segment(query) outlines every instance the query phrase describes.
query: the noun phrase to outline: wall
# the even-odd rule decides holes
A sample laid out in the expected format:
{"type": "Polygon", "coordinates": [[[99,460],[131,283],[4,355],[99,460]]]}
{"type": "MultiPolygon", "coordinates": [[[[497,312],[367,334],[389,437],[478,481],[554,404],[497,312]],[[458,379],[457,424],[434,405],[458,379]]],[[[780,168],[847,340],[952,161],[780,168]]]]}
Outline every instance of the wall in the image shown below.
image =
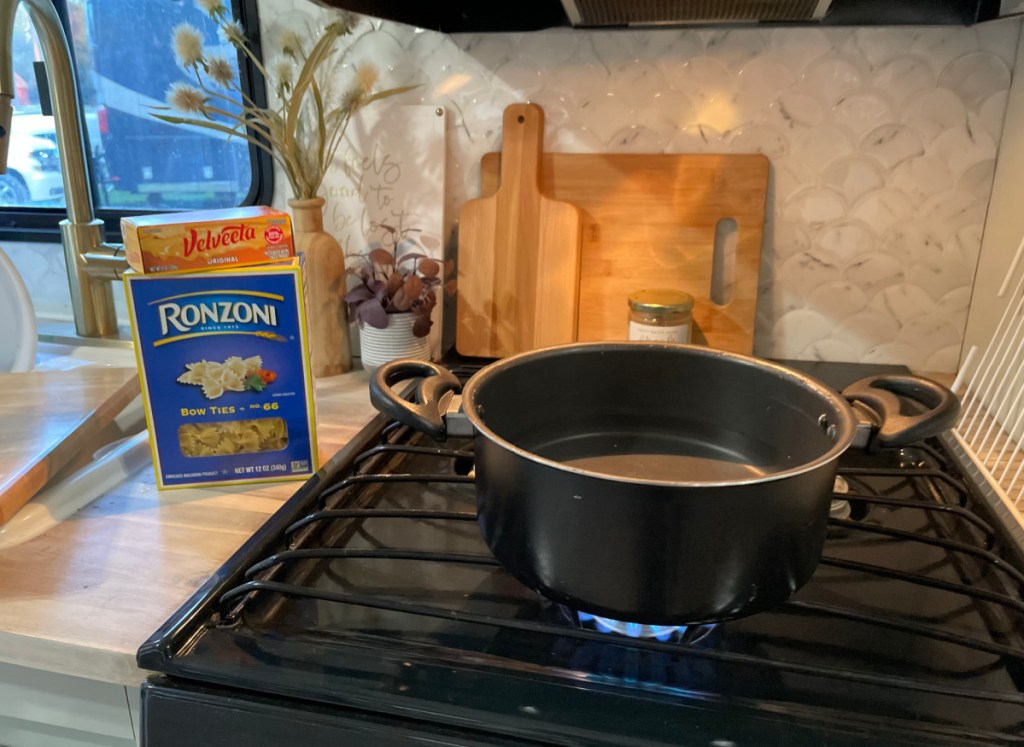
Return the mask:
{"type": "MultiPolygon", "coordinates": [[[[689,152],[693,151],[764,152],[773,160],[773,175],[763,259],[756,353],[781,357],[898,362],[933,371],[954,371],[958,359],[1021,23],[1012,19],[970,28],[823,28],[593,32],[558,30],[538,33],[448,36],[364,18],[352,38],[350,63],[375,62],[383,73],[382,85],[423,82],[423,89],[405,100],[444,105],[449,111],[446,199],[449,225],[463,200],[478,193],[478,159],[500,145],[500,112],[508,103],[528,99],[544,106],[548,119],[547,149],[569,151],[689,152]]],[[[302,0],[261,0],[266,49],[273,48],[281,30],[316,22],[330,14],[302,0]]],[[[15,261],[37,265],[28,274],[42,307],[60,306],[50,274],[23,253],[15,261]]],[[[284,179],[279,179],[275,205],[284,205],[284,179]]],[[[345,186],[339,172],[326,187],[345,186]]]]}

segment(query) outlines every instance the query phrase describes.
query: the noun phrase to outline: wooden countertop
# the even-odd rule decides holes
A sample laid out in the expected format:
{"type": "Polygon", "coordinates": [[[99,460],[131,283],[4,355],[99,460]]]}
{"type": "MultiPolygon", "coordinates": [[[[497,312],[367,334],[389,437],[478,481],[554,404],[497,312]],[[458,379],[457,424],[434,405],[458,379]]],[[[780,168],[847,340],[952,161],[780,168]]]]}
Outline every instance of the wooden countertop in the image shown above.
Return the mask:
{"type": "MultiPolygon", "coordinates": [[[[119,486],[46,533],[26,543],[0,551],[0,661],[134,687],[147,675],[135,665],[135,650],[303,483],[299,481],[267,485],[157,491],[151,465],[147,465],[119,486]]],[[[375,412],[368,400],[368,374],[360,371],[321,380],[317,392],[318,436],[322,458],[329,458],[371,420],[375,412]]]]}

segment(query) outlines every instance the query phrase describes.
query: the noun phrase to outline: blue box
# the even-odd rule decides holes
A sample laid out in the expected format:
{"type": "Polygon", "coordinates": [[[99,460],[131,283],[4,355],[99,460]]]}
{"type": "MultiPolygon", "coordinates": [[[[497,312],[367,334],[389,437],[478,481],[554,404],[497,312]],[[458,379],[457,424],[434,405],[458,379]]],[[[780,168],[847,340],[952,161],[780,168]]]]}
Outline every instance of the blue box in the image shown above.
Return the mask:
{"type": "Polygon", "coordinates": [[[131,273],[124,275],[158,487],[162,488],[291,480],[305,477],[318,470],[312,377],[310,372],[300,269],[296,260],[286,263],[199,273],[146,275],[131,273]]]}

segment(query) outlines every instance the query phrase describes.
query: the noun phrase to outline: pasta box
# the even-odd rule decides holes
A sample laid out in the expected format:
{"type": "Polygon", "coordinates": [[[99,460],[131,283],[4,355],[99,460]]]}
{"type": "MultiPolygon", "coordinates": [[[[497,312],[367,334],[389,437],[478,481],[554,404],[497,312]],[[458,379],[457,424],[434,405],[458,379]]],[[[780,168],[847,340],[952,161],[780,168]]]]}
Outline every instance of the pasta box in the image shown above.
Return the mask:
{"type": "Polygon", "coordinates": [[[124,275],[158,488],[289,480],[307,476],[317,470],[313,391],[307,344],[301,273],[297,259],[282,263],[212,272],[148,275],[128,272],[124,275]]]}

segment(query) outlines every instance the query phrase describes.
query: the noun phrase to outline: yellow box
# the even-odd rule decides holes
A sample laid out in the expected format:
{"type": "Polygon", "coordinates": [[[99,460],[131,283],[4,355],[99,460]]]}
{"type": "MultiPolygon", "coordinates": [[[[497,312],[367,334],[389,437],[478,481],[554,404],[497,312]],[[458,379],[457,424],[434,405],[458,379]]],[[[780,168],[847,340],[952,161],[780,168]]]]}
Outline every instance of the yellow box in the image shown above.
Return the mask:
{"type": "Polygon", "coordinates": [[[238,208],[162,214],[121,218],[121,227],[128,263],[135,271],[146,274],[166,272],[197,271],[258,264],[286,259],[295,255],[289,214],[268,207],[256,206],[238,208]]]}

